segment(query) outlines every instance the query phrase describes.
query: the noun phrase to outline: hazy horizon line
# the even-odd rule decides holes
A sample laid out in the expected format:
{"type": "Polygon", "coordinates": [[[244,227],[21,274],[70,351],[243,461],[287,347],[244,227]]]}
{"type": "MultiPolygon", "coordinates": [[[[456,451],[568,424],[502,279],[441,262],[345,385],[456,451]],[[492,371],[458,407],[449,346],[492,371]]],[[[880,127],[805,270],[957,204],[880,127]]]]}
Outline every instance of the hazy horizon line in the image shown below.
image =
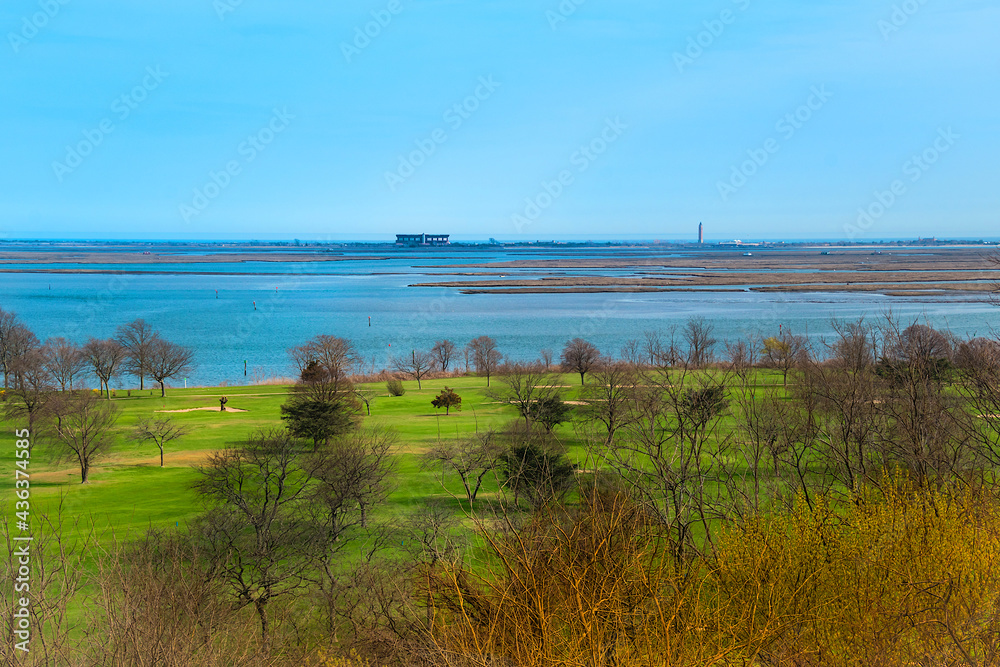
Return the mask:
{"type": "MultiPolygon", "coordinates": [[[[280,234],[251,234],[222,237],[168,235],[123,237],[98,235],[61,236],[49,235],[10,237],[0,237],[0,243],[209,243],[213,244],[263,242],[271,243],[346,244],[380,244],[395,242],[395,234],[344,234],[340,235],[306,234],[291,236],[280,234]]],[[[450,235],[453,243],[489,245],[493,241],[505,244],[526,244],[560,242],[594,243],[698,244],[697,236],[659,237],[648,235],[579,235],[565,234],[533,238],[464,234],[450,235]]],[[[945,237],[884,237],[879,239],[859,240],[825,237],[805,237],[793,238],[773,236],[749,236],[739,239],[728,237],[706,238],[704,244],[708,246],[738,241],[744,244],[765,242],[792,244],[815,243],[835,243],[849,245],[862,245],[925,241],[944,243],[966,242],[971,243],[1000,242],[1000,236],[959,236],[945,237]]]]}

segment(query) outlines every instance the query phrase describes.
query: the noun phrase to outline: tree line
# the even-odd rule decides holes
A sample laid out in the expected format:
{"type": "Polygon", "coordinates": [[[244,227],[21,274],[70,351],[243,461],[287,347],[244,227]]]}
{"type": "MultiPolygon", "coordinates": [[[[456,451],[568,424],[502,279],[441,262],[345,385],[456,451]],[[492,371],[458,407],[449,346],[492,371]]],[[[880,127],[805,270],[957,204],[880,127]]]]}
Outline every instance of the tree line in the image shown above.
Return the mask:
{"type": "MultiPolygon", "coordinates": [[[[80,346],[60,336],[42,342],[14,313],[0,309],[0,369],[3,379],[2,399],[6,418],[24,423],[35,435],[56,445],[53,453],[57,459],[70,460],[80,467],[81,482],[86,483],[93,465],[113,443],[120,410],[111,402],[112,392],[110,386],[113,379],[128,375],[137,378],[141,391],[147,379],[159,384],[161,396],[165,396],[167,380],[188,374],[194,367],[194,351],[166,340],[141,318],[119,326],[114,336],[106,339],[91,338],[80,346]],[[80,386],[82,378],[88,375],[96,377],[99,387],[96,394],[80,386]]],[[[184,434],[183,429],[162,418],[143,418],[132,435],[138,440],[153,442],[159,447],[162,466],[164,445],[184,434]]]]}
{"type": "MultiPolygon", "coordinates": [[[[720,344],[706,320],[694,319],[675,332],[644,334],[610,356],[579,337],[567,342],[555,365],[547,352],[530,362],[506,360],[495,341],[484,336],[466,345],[470,368],[485,380],[483,390],[510,418],[437,441],[420,453],[418,464],[440,476],[443,489],[462,489],[452,501],[415,502],[411,515],[388,515],[380,510],[402,480],[394,434],[367,419],[376,393],[356,376],[361,362],[350,340],[320,335],[289,351],[298,377],[280,411],[285,428],[258,431],[212,455],[198,470],[195,488],[206,510],[185,532],[154,533],[119,550],[101,576],[106,625],[91,629],[93,664],[297,664],[502,665],[991,664],[1000,654],[995,596],[1000,589],[1000,499],[995,481],[1000,459],[1000,342],[984,338],[963,339],[928,326],[886,319],[834,323],[834,337],[815,342],[784,327],[774,335],[720,344]],[[566,373],[580,380],[578,400],[566,402],[566,373]]],[[[391,371],[421,382],[425,367],[454,370],[456,344],[440,340],[430,351],[406,354],[391,371]]]]}
{"type": "MultiPolygon", "coordinates": [[[[496,364],[476,369],[489,383],[486,395],[512,408],[515,421],[440,442],[423,454],[424,465],[461,485],[469,515],[488,546],[485,564],[445,558],[409,585],[426,595],[424,620],[410,607],[407,661],[442,651],[462,660],[429,659],[431,664],[506,664],[643,664],[671,645],[677,664],[716,664],[728,658],[747,664],[848,664],[862,654],[866,664],[903,664],[933,653],[945,664],[990,664],[1000,649],[989,600],[1000,588],[992,572],[997,536],[983,528],[998,516],[996,475],[1000,460],[1000,341],[982,337],[965,339],[917,322],[906,324],[889,318],[834,323],[834,336],[815,342],[784,327],[775,335],[720,344],[705,320],[691,320],[676,336],[650,333],[625,345],[616,357],[602,354],[584,339],[567,342],[557,368],[546,360],[505,363],[495,344],[496,364]],[[586,470],[568,461],[564,439],[541,417],[545,403],[558,403],[570,411],[575,437],[587,445],[586,470]],[[578,374],[584,389],[573,407],[560,401],[559,372],[578,374]],[[495,483],[505,501],[479,505],[485,483],[495,483]],[[852,595],[866,599],[864,610],[846,603],[852,595]],[[904,571],[906,578],[885,583],[885,575],[904,571]],[[593,575],[614,588],[591,588],[593,575]],[[755,612],[762,595],[773,605],[755,612]],[[885,539],[877,552],[864,546],[885,539]]],[[[405,362],[396,369],[415,378],[405,362]]]]}
{"type": "Polygon", "coordinates": [[[88,373],[97,379],[100,393],[110,398],[110,382],[114,379],[130,375],[138,380],[140,390],[145,390],[145,381],[151,380],[158,384],[163,397],[166,390],[166,381],[183,376],[194,369],[194,352],[164,338],[142,319],[119,326],[113,336],[107,339],[89,338],[82,346],[62,337],[53,337],[43,342],[12,312],[0,309],[0,369],[2,373],[4,390],[19,397],[27,392],[74,390],[74,381],[79,386],[80,380],[88,373]]]}

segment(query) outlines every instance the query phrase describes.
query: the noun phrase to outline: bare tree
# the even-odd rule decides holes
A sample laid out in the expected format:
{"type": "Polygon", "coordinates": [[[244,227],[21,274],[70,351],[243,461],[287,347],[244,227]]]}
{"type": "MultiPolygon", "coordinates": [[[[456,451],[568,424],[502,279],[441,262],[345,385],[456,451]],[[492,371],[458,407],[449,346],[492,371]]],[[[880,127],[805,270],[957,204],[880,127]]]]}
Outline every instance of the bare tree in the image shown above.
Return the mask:
{"type": "Polygon", "coordinates": [[[194,352],[190,349],[154,336],[149,343],[146,359],[146,373],[160,385],[161,391],[161,397],[165,395],[165,380],[181,376],[191,371],[193,367],[194,352]]]}
{"type": "Polygon", "coordinates": [[[878,351],[875,332],[869,324],[865,322],[864,317],[852,322],[842,322],[834,321],[832,325],[837,337],[829,346],[832,362],[848,372],[855,373],[870,370],[875,363],[878,351]]]}
{"type": "Polygon", "coordinates": [[[20,354],[13,359],[9,367],[14,383],[13,388],[8,390],[5,414],[8,419],[27,418],[27,426],[31,430],[37,417],[51,399],[54,388],[51,376],[45,364],[45,358],[41,350],[36,347],[20,354]]]}
{"type": "MultiPolygon", "coordinates": [[[[7,595],[0,597],[0,617],[5,628],[5,653],[2,662],[6,667],[20,663],[43,665],[72,664],[71,655],[80,656],[80,627],[71,609],[86,598],[79,593],[90,588],[89,574],[101,545],[91,526],[78,515],[69,519],[64,494],[51,507],[44,509],[32,507],[31,518],[30,566],[31,570],[30,592],[23,582],[16,586],[24,593],[30,593],[30,607],[20,607],[17,596],[7,595]],[[17,660],[15,644],[22,641],[28,658],[22,661],[17,660]],[[18,622],[23,618],[28,623],[27,629],[18,622]]],[[[25,565],[26,543],[19,541],[14,516],[0,518],[0,577],[13,582],[25,565]]]]}
{"type": "MultiPolygon", "coordinates": [[[[819,411],[806,407],[817,404],[818,398],[801,387],[797,388],[798,395],[790,401],[784,389],[771,385],[761,387],[752,374],[736,375],[740,379],[730,391],[733,422],[732,447],[726,456],[718,459],[719,477],[729,496],[727,505],[721,509],[727,518],[749,518],[781,503],[792,508],[800,497],[811,503],[810,485],[816,485],[825,496],[831,475],[824,474],[824,468],[810,468],[810,463],[830,463],[824,457],[816,455],[817,429],[823,418],[819,411]]],[[[803,384],[805,388],[810,387],[811,367],[807,367],[803,384]]],[[[829,365],[818,365],[822,370],[829,370],[829,365]]]]}
{"type": "Polygon", "coordinates": [[[123,365],[123,369],[128,373],[138,378],[140,382],[140,390],[144,389],[144,378],[150,376],[153,348],[158,336],[143,319],[138,319],[130,323],[119,326],[116,332],[115,339],[127,352],[127,358],[123,365]]]}
{"type": "Polygon", "coordinates": [[[745,341],[726,342],[726,353],[728,358],[730,369],[742,382],[746,383],[750,376],[750,374],[757,362],[757,356],[754,347],[745,341]]]}
{"type": "Polygon", "coordinates": [[[550,394],[552,390],[551,383],[554,377],[539,363],[530,363],[517,362],[505,364],[498,369],[497,374],[500,381],[500,387],[488,391],[488,395],[495,400],[511,405],[516,408],[520,416],[524,418],[526,425],[530,424],[534,405],[539,401],[550,394]]]}
{"type": "Polygon", "coordinates": [[[90,469],[95,461],[106,453],[112,442],[112,436],[119,414],[118,408],[112,404],[102,400],[89,391],[57,394],[53,399],[47,412],[50,417],[43,431],[59,450],[61,455],[73,458],[79,464],[81,473],[81,483],[88,483],[90,469]]]}
{"type": "Polygon", "coordinates": [[[329,623],[339,613],[337,606],[344,589],[340,581],[344,558],[344,550],[357,544],[357,538],[366,538],[365,560],[369,560],[374,552],[385,546],[389,533],[379,527],[369,528],[369,514],[372,507],[385,500],[394,487],[394,460],[392,455],[395,444],[395,435],[386,429],[375,427],[354,432],[307,458],[307,467],[313,480],[307,495],[307,519],[314,531],[312,547],[306,550],[310,563],[306,578],[318,588],[329,623]]]}
{"type": "Polygon", "coordinates": [[[437,364],[443,372],[447,372],[456,352],[456,347],[452,341],[447,340],[437,341],[432,348],[431,352],[437,364]]]}
{"type": "Polygon", "coordinates": [[[889,343],[886,356],[913,365],[928,365],[950,360],[952,353],[952,347],[946,335],[926,325],[913,323],[901,332],[889,334],[889,343]]]}
{"type": "Polygon", "coordinates": [[[467,348],[471,354],[472,360],[477,373],[486,377],[487,381],[487,387],[490,387],[490,378],[496,371],[503,357],[498,349],[497,342],[492,338],[488,336],[481,336],[469,342],[467,348]]]}
{"type": "Polygon", "coordinates": [[[416,380],[418,384],[418,391],[422,388],[421,381],[434,369],[435,359],[431,354],[424,352],[418,352],[413,350],[409,356],[393,360],[395,370],[416,380]]]}
{"type": "Polygon", "coordinates": [[[160,454],[160,466],[164,467],[164,448],[166,444],[182,437],[188,433],[188,429],[175,423],[169,418],[156,418],[140,417],[133,432],[136,439],[141,442],[152,442],[158,447],[160,454]]]}
{"type": "Polygon", "coordinates": [[[952,374],[952,346],[947,335],[923,325],[913,324],[901,331],[897,323],[888,318],[881,331],[884,353],[875,369],[882,380],[878,406],[886,421],[886,428],[879,440],[880,452],[889,465],[900,465],[918,480],[941,479],[970,465],[974,441],[970,439],[970,429],[962,424],[970,418],[960,399],[946,385],[952,374]]]}
{"type": "Polygon", "coordinates": [[[73,381],[83,371],[87,364],[87,360],[79,346],[62,337],[56,337],[46,341],[42,349],[46,368],[53,379],[59,386],[60,391],[73,390],[73,381]]]}
{"type": "Polygon", "coordinates": [[[630,365],[637,369],[644,365],[643,354],[640,343],[637,339],[628,339],[621,347],[619,351],[619,357],[621,361],[630,365]]]}
{"type": "Polygon", "coordinates": [[[360,387],[355,387],[353,391],[355,396],[365,407],[367,416],[371,416],[371,405],[380,394],[378,391],[370,388],[360,387]]]}
{"type": "Polygon", "coordinates": [[[4,388],[7,388],[7,377],[9,370],[10,361],[15,355],[15,349],[17,345],[15,341],[17,328],[21,326],[15,313],[0,308],[0,369],[2,369],[4,380],[4,388]]]}
{"type": "Polygon", "coordinates": [[[200,478],[194,488],[213,508],[202,517],[196,531],[201,547],[220,580],[224,581],[237,607],[252,606],[258,616],[262,641],[267,646],[270,640],[269,605],[273,600],[293,593],[304,585],[303,576],[311,564],[309,553],[316,543],[314,526],[304,518],[309,509],[310,471],[303,463],[294,439],[283,430],[254,432],[241,444],[210,455],[206,464],[198,468],[200,478]]]}
{"type": "Polygon", "coordinates": [[[960,369],[985,368],[994,371],[1000,368],[1000,341],[983,337],[976,337],[960,343],[955,349],[954,359],[956,367],[960,369]]]}
{"type": "Polygon", "coordinates": [[[16,321],[5,332],[4,348],[5,376],[5,387],[17,386],[19,382],[18,369],[18,360],[26,355],[39,350],[40,346],[37,336],[26,326],[16,321]]]}
{"type": "Polygon", "coordinates": [[[633,405],[638,377],[635,367],[625,362],[613,362],[599,366],[593,373],[593,381],[583,392],[582,398],[586,405],[584,411],[585,418],[602,424],[606,431],[605,445],[611,445],[618,430],[632,423],[635,418],[633,405]]]}
{"type": "Polygon", "coordinates": [[[328,543],[337,542],[345,531],[354,526],[367,527],[370,508],[383,500],[393,488],[395,434],[387,429],[375,426],[355,431],[332,441],[329,445],[308,457],[307,467],[317,484],[311,491],[311,506],[322,508],[325,538],[328,543]]]}
{"type": "Polygon", "coordinates": [[[641,350],[644,358],[643,363],[651,368],[660,365],[664,357],[665,347],[658,331],[644,331],[641,350]]]}
{"type": "Polygon", "coordinates": [[[727,406],[726,393],[728,375],[664,370],[644,375],[642,391],[637,394],[635,420],[604,454],[605,461],[632,487],[634,492],[671,533],[675,560],[681,567],[691,550],[703,552],[711,546],[713,521],[718,518],[718,505],[710,496],[719,493],[712,482],[720,477],[716,462],[725,457],[725,436],[721,431],[722,417],[727,406]],[[710,439],[713,443],[711,451],[707,446],[710,439]]]}
{"type": "Polygon", "coordinates": [[[301,393],[307,393],[317,400],[329,401],[334,400],[351,391],[350,376],[359,359],[350,341],[335,336],[321,335],[315,337],[305,344],[288,351],[299,373],[300,382],[296,390],[301,393]]]}
{"type": "Polygon", "coordinates": [[[114,339],[100,339],[90,338],[83,349],[83,353],[99,380],[102,388],[106,393],[108,400],[110,400],[110,380],[118,375],[122,364],[127,357],[127,350],[114,339]]]}
{"type": "MultiPolygon", "coordinates": [[[[4,373],[4,388],[10,387],[12,382],[15,387],[19,384],[18,369],[18,360],[39,348],[39,342],[34,333],[26,326],[16,321],[16,317],[12,315],[8,318],[9,324],[4,331],[0,331],[3,337],[0,353],[2,357],[4,373]]],[[[0,327],[5,323],[0,322],[0,327]]]]}
{"type": "Polygon", "coordinates": [[[407,549],[418,562],[426,564],[430,570],[441,561],[454,562],[464,543],[460,532],[462,527],[453,507],[446,501],[436,499],[428,502],[410,515],[402,526],[403,530],[408,537],[407,549]]]}
{"type": "Polygon", "coordinates": [[[958,379],[956,389],[964,398],[973,419],[969,425],[968,431],[978,444],[978,458],[989,466],[1000,467],[1000,341],[983,338],[975,338],[961,344],[956,351],[955,357],[958,379]]]}
{"type": "Polygon", "coordinates": [[[552,350],[547,348],[541,350],[539,354],[539,362],[543,365],[547,371],[552,367],[553,358],[553,354],[552,350]]]}
{"type": "Polygon", "coordinates": [[[685,324],[683,333],[687,348],[687,364],[694,368],[701,368],[711,363],[714,359],[714,348],[718,341],[713,336],[714,326],[703,317],[699,316],[689,319],[685,324]]]}
{"type": "Polygon", "coordinates": [[[761,353],[766,364],[781,371],[783,380],[783,385],[787,387],[787,380],[789,372],[803,363],[808,358],[808,341],[804,336],[791,334],[790,328],[785,327],[777,337],[764,338],[761,353]]]}
{"type": "MultiPolygon", "coordinates": [[[[91,565],[83,570],[92,577],[88,583],[95,593],[89,598],[99,611],[89,615],[89,623],[75,633],[74,660],[68,657],[48,664],[127,665],[156,665],[160,667],[207,667],[211,665],[257,665],[262,648],[254,628],[255,618],[241,613],[226,599],[224,587],[196,540],[180,532],[149,530],[143,535],[124,540],[113,534],[98,541],[87,553],[91,565]]],[[[293,660],[307,662],[298,654],[293,660]]],[[[274,664],[267,658],[261,658],[265,664],[274,664]]]]}
{"type": "Polygon", "coordinates": [[[561,362],[563,369],[567,372],[574,372],[580,374],[582,386],[585,382],[585,375],[600,362],[601,356],[599,350],[592,344],[581,338],[574,338],[566,344],[561,354],[561,362]]]}
{"type": "Polygon", "coordinates": [[[670,327],[669,332],[669,338],[665,339],[658,331],[644,331],[642,342],[631,342],[628,351],[631,356],[630,362],[638,366],[645,366],[651,368],[676,366],[682,363],[684,358],[677,345],[675,327],[670,327]]]}
{"type": "Polygon", "coordinates": [[[496,433],[491,430],[458,440],[440,443],[424,454],[425,463],[439,465],[445,472],[450,471],[458,475],[463,485],[467,499],[471,509],[485,479],[496,467],[502,448],[496,433]]]}
{"type": "Polygon", "coordinates": [[[292,388],[290,400],[281,406],[282,417],[288,424],[291,433],[297,437],[313,439],[315,450],[323,443],[328,443],[331,437],[350,431],[356,426],[356,414],[360,407],[357,394],[351,381],[351,373],[357,362],[357,356],[350,342],[342,338],[322,335],[314,338],[304,345],[288,351],[300,373],[299,382],[292,388]]]}
{"type": "Polygon", "coordinates": [[[795,389],[794,395],[798,403],[814,405],[816,451],[824,462],[827,473],[835,478],[844,488],[851,489],[862,483],[877,482],[884,464],[879,453],[880,443],[886,432],[885,414],[882,409],[885,399],[881,381],[872,368],[852,373],[835,364],[824,364],[812,362],[806,366],[801,385],[795,389]]]}

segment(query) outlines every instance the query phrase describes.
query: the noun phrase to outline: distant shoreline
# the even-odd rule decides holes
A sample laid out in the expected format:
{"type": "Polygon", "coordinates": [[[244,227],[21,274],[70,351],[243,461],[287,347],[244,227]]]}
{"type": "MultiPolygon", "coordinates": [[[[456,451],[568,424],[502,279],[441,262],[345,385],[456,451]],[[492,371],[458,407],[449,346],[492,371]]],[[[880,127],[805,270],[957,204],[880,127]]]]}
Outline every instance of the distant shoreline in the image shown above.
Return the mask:
{"type": "Polygon", "coordinates": [[[1000,257],[995,246],[945,244],[933,246],[882,244],[846,247],[825,245],[685,246],[649,245],[601,245],[449,246],[433,248],[383,247],[375,254],[370,246],[296,248],[169,245],[50,246],[15,249],[8,243],[0,246],[0,274],[202,276],[329,276],[334,274],[308,268],[331,262],[341,263],[421,260],[420,272],[364,269],[365,275],[405,275],[416,279],[409,287],[452,288],[464,295],[689,292],[815,292],[866,293],[927,298],[964,296],[980,300],[1000,283],[1000,257]],[[255,271],[218,264],[293,264],[279,271],[255,271]]]}
{"type": "Polygon", "coordinates": [[[505,276],[499,273],[497,279],[414,283],[413,287],[447,287],[460,289],[463,294],[526,294],[600,292],[696,292],[700,291],[803,292],[875,292],[890,296],[910,296],[931,297],[957,293],[980,296],[994,291],[1000,282],[1000,264],[995,250],[983,248],[961,248],[952,247],[929,250],[910,249],[902,253],[854,249],[837,252],[775,251],[760,249],[742,254],[707,252],[696,256],[672,257],[520,260],[514,261],[447,266],[457,270],[536,270],[542,277],[527,279],[522,275],[505,276]],[[604,275],[566,274],[567,271],[582,272],[588,269],[598,271],[633,271],[628,275],[604,275]]]}
{"type": "Polygon", "coordinates": [[[28,246],[56,250],[64,250],[89,248],[104,252],[111,250],[211,250],[222,254],[244,252],[290,252],[295,254],[326,253],[341,251],[354,252],[361,249],[377,249],[382,252],[404,252],[421,251],[436,252],[550,248],[573,249],[605,249],[609,248],[651,250],[726,251],[762,249],[798,249],[821,248],[833,250],[840,249],[895,248],[1000,247],[999,238],[959,239],[884,239],[877,241],[852,241],[824,239],[783,241],[764,239],[737,242],[716,240],[700,244],[695,241],[642,239],[587,240],[571,239],[503,240],[494,242],[469,240],[452,242],[442,246],[401,246],[390,240],[309,240],[305,241],[279,240],[272,241],[252,240],[131,240],[2,238],[0,242],[0,254],[19,251],[18,246],[28,246]]]}

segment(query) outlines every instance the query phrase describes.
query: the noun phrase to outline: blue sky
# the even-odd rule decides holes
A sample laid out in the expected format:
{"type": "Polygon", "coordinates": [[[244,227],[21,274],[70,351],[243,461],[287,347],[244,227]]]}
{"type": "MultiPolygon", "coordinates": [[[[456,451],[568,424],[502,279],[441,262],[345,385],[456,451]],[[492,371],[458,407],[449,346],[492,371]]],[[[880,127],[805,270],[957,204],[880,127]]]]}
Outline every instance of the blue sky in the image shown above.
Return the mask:
{"type": "Polygon", "coordinates": [[[708,239],[800,238],[998,237],[1000,3],[970,0],[842,1],[723,0],[695,3],[590,0],[481,2],[401,0],[277,3],[260,0],[177,0],[157,4],[92,0],[7,0],[0,11],[0,118],[7,133],[0,145],[0,238],[373,238],[404,231],[451,233],[460,238],[543,239],[568,237],[690,239],[703,220],[708,239]]]}

